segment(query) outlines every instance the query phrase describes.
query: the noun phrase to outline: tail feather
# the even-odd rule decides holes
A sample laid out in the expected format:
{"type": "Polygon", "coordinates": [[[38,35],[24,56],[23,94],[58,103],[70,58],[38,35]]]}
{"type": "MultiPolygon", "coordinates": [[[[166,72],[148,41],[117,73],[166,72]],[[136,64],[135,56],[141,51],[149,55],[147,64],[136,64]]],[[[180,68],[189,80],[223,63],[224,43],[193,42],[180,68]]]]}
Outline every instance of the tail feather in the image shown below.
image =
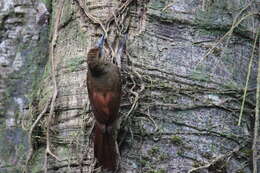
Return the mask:
{"type": "Polygon", "coordinates": [[[103,169],[111,171],[115,171],[117,166],[117,161],[116,142],[114,138],[112,133],[105,132],[107,133],[102,133],[101,129],[96,125],[95,128],[94,146],[94,150],[95,156],[98,160],[100,164],[101,164],[103,169]]]}

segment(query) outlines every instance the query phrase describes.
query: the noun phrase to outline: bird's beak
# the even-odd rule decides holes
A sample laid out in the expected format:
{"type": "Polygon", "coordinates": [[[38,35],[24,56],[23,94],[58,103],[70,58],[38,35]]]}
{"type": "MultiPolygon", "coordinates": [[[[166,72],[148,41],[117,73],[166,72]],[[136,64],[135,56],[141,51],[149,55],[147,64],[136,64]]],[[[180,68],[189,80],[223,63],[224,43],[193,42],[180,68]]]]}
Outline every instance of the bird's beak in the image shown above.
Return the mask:
{"type": "Polygon", "coordinates": [[[100,47],[98,48],[103,49],[104,44],[105,40],[105,36],[103,34],[99,40],[98,39],[97,47],[100,47]]]}
{"type": "Polygon", "coordinates": [[[102,57],[103,53],[103,48],[105,40],[105,36],[103,34],[100,39],[99,39],[97,43],[97,47],[99,48],[99,57],[102,57]]]}

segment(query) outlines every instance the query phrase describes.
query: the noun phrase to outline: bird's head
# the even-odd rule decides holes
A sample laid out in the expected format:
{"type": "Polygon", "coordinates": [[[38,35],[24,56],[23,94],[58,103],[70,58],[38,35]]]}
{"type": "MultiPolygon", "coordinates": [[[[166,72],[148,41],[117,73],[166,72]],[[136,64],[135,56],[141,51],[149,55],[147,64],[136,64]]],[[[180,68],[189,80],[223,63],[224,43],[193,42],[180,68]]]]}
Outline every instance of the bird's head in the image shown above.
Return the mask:
{"type": "Polygon", "coordinates": [[[87,63],[89,64],[94,61],[99,61],[101,59],[101,55],[100,50],[101,52],[100,48],[96,47],[94,48],[92,48],[88,51],[87,56],[87,63]]]}
{"type": "Polygon", "coordinates": [[[100,61],[103,54],[103,48],[105,40],[105,38],[103,35],[98,41],[98,42],[95,47],[90,49],[87,54],[87,60],[88,64],[92,61],[100,61]]]}
{"type": "Polygon", "coordinates": [[[104,70],[104,69],[103,65],[104,63],[102,59],[104,40],[105,42],[105,39],[103,35],[98,42],[96,46],[96,47],[90,49],[87,54],[87,61],[89,69],[93,75],[102,73],[104,70]]]}

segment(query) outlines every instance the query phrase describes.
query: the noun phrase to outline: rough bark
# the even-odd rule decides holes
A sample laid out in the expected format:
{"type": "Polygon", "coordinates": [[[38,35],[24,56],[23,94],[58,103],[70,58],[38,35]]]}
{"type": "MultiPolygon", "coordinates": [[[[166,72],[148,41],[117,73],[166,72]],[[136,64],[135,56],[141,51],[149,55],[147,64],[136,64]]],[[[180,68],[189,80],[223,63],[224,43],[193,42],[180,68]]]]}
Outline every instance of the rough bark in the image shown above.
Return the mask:
{"type": "Polygon", "coordinates": [[[11,0],[0,2],[0,172],[21,172],[25,163],[26,153],[28,150],[27,136],[25,131],[29,129],[30,120],[31,115],[29,109],[34,104],[29,101],[33,98],[35,94],[32,90],[37,88],[37,84],[41,79],[40,75],[44,72],[44,67],[47,61],[48,43],[48,12],[44,3],[38,2],[34,4],[29,0],[21,0],[17,1],[11,0]],[[26,119],[25,123],[21,123],[26,119]]]}
{"type": "MultiPolygon", "coordinates": [[[[259,25],[258,3],[232,0],[226,1],[197,0],[133,1],[119,18],[114,19],[121,5],[131,1],[103,0],[98,1],[90,0],[77,0],[73,1],[65,1],[58,29],[58,36],[53,50],[54,64],[49,60],[43,78],[36,89],[37,93],[33,99],[34,103],[32,110],[35,121],[47,104],[49,108],[39,122],[32,139],[34,157],[30,162],[29,169],[36,172],[44,170],[39,165],[43,164],[47,132],[50,133],[50,149],[60,161],[48,154],[46,165],[48,172],[92,172],[94,163],[93,152],[93,146],[89,138],[93,122],[86,90],[86,53],[96,42],[106,26],[104,22],[111,17],[108,38],[111,48],[114,40],[119,40],[119,31],[127,30],[127,42],[125,55],[121,60],[121,69],[123,81],[123,94],[120,112],[122,119],[118,137],[121,155],[121,167],[120,172],[167,172],[223,172],[252,172],[251,148],[253,136],[253,127],[256,102],[255,97],[258,53],[259,47],[253,48],[256,31],[259,25]],[[237,126],[243,98],[244,87],[247,79],[248,67],[252,55],[251,75],[248,82],[247,95],[243,109],[241,126],[237,126]],[[57,96],[54,104],[54,110],[51,121],[47,121],[51,106],[49,106],[50,99],[53,95],[54,87],[51,77],[54,73],[57,84],[57,96]],[[125,14],[126,20],[121,20],[125,14]]],[[[52,1],[51,36],[55,29],[54,24],[60,7],[57,1],[52,1]]],[[[259,151],[259,140],[254,148],[259,151]]],[[[106,49],[106,54],[110,54],[111,49],[106,49]]]]}

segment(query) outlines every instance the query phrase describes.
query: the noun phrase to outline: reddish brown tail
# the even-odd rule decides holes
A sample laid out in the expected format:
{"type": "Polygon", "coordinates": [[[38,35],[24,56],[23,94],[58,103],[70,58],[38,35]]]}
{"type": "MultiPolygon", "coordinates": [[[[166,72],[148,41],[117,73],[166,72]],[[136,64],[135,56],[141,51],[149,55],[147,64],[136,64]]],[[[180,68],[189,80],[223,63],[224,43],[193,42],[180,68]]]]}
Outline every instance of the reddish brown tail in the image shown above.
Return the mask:
{"type": "Polygon", "coordinates": [[[107,132],[103,133],[102,132],[100,128],[96,125],[95,126],[95,130],[94,145],[94,149],[95,157],[97,158],[103,169],[110,171],[114,171],[116,170],[117,162],[117,156],[115,138],[114,140],[113,134],[107,132]]]}

